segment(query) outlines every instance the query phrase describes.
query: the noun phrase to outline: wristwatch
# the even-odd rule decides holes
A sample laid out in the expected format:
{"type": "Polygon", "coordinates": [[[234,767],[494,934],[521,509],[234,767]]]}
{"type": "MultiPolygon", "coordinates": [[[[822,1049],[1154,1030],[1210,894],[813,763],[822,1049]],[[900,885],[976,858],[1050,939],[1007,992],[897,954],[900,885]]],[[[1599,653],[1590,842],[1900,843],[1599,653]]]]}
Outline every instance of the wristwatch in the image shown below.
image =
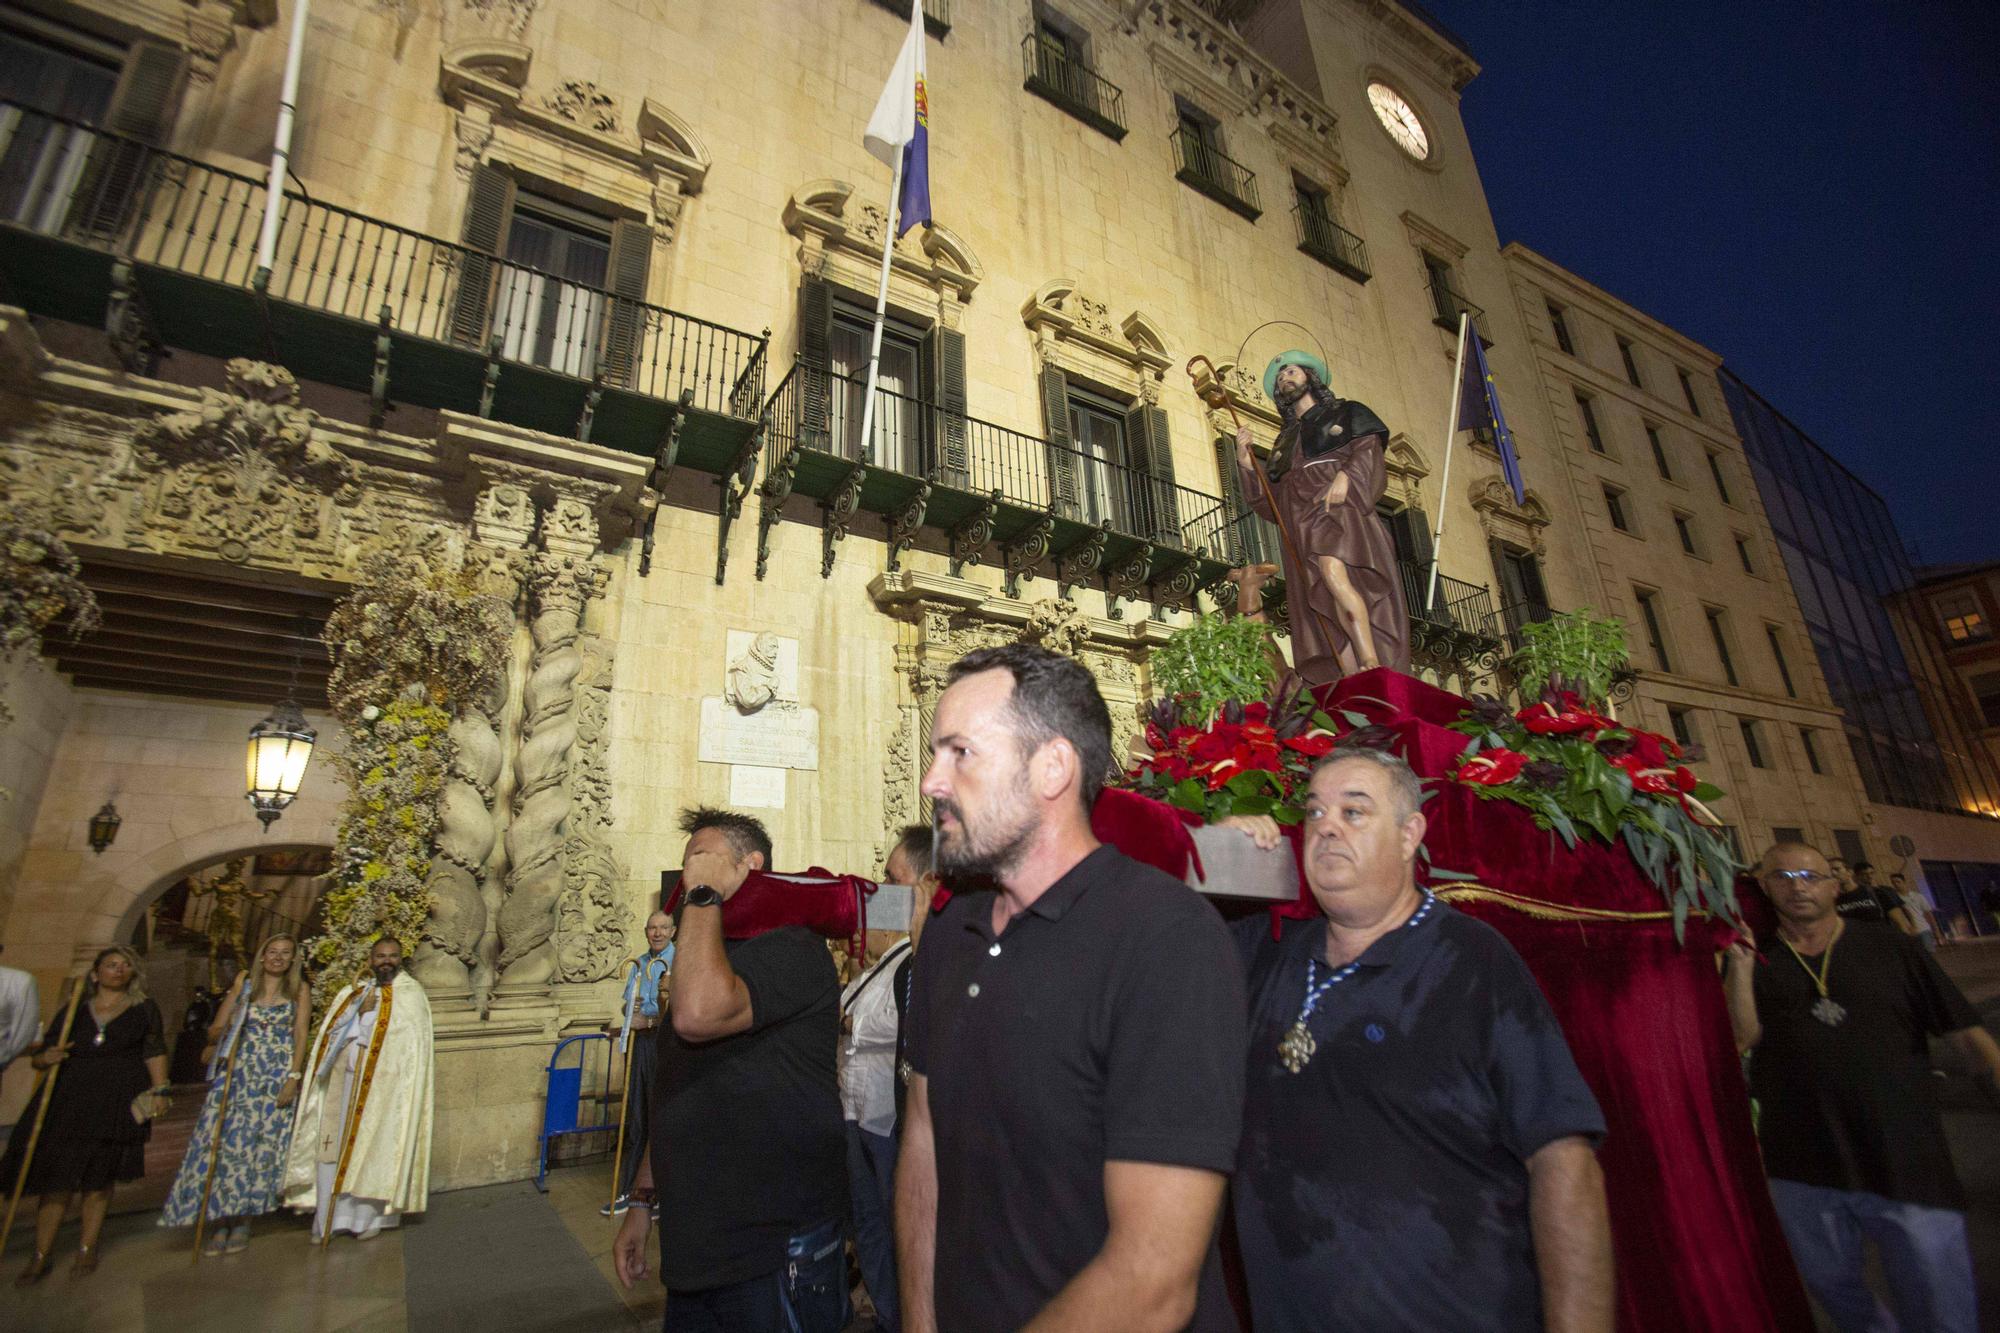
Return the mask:
{"type": "Polygon", "coordinates": [[[719,907],[724,900],[717,890],[708,886],[698,886],[687,893],[685,901],[689,907],[719,907]]]}

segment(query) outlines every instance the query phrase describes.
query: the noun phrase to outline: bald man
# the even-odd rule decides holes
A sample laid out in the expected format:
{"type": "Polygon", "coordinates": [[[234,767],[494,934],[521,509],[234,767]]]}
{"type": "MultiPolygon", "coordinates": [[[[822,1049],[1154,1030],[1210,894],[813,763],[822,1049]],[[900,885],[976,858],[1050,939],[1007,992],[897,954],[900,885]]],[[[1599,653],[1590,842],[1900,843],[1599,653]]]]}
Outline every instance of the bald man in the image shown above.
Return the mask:
{"type": "Polygon", "coordinates": [[[1961,1188],[1947,1148],[1927,1052],[1928,1037],[1945,1037],[1973,1062],[1983,1083],[2000,1094],[2000,1050],[1963,996],[1919,942],[1889,924],[1839,914],[1840,879],[1821,852],[1801,843],[1780,843],[1760,863],[1759,881],[1777,914],[1777,930],[1758,953],[1741,940],[1729,950],[1724,983],[1738,1047],[1752,1052],[1751,1089],[1761,1108],[1760,1137],[1774,1201],[1806,1284],[1843,1333],[1890,1329],[1971,1333],[1979,1324],[1961,1188]],[[1877,1243],[1896,1313],[1893,1319],[1864,1280],[1865,1244],[1877,1243]]]}
{"type": "Polygon", "coordinates": [[[624,1095],[624,1150],[619,1164],[616,1198],[599,1211],[604,1216],[620,1216],[630,1205],[629,1195],[638,1166],[647,1146],[652,1102],[650,1093],[655,1067],[653,1031],[662,1017],[674,955],[675,921],[667,912],[656,910],[647,917],[644,929],[648,947],[646,953],[628,961],[619,1020],[605,1029],[619,1038],[613,1054],[621,1063],[628,1043],[631,1059],[624,1095]]]}

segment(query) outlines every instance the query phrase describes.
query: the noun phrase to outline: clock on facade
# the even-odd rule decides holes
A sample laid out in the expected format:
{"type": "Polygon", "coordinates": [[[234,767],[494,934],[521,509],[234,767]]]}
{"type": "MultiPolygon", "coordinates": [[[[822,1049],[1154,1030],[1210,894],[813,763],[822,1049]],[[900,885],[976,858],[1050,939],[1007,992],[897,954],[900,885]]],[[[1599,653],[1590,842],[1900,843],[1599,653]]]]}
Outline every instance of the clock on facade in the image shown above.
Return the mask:
{"type": "Polygon", "coordinates": [[[1367,92],[1372,109],[1385,130],[1401,149],[1417,161],[1425,161],[1430,155],[1428,135],[1420,119],[1402,95],[1384,83],[1374,81],[1368,85],[1367,92]]]}

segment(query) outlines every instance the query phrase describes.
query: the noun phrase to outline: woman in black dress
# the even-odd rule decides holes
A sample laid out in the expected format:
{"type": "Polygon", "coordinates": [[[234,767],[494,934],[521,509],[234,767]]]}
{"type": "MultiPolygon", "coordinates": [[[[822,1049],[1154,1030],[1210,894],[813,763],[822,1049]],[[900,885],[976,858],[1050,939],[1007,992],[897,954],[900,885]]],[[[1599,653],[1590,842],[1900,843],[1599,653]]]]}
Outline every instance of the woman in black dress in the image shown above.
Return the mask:
{"type": "MultiPolygon", "coordinates": [[[[81,1244],[71,1272],[85,1275],[96,1268],[99,1237],[115,1182],[140,1179],[151,1118],[164,1109],[168,1063],[159,1008],[145,994],[139,960],[130,950],[116,946],[100,951],[86,980],[86,999],[78,1006],[68,1042],[58,1045],[62,1015],[57,1013],[30,1058],[37,1070],[61,1066],[23,1191],[38,1197],[34,1254],[16,1285],[34,1283],[47,1273],[55,1239],[70,1197],[82,1194],[81,1244]]],[[[13,1190],[41,1093],[24,1110],[0,1164],[0,1189],[13,1190]]]]}

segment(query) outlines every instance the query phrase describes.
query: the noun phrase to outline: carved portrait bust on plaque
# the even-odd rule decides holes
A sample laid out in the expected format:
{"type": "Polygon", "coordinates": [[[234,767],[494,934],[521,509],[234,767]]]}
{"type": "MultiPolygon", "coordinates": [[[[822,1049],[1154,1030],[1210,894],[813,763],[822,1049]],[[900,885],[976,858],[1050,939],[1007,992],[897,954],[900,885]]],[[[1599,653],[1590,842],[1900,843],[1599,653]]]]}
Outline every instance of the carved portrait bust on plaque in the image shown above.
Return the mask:
{"type": "Polygon", "coordinates": [[[747,715],[759,711],[775,697],[777,685],[777,662],[779,651],[779,638],[774,632],[764,631],[756,635],[749,648],[729,666],[725,694],[729,702],[740,712],[747,715]]]}

